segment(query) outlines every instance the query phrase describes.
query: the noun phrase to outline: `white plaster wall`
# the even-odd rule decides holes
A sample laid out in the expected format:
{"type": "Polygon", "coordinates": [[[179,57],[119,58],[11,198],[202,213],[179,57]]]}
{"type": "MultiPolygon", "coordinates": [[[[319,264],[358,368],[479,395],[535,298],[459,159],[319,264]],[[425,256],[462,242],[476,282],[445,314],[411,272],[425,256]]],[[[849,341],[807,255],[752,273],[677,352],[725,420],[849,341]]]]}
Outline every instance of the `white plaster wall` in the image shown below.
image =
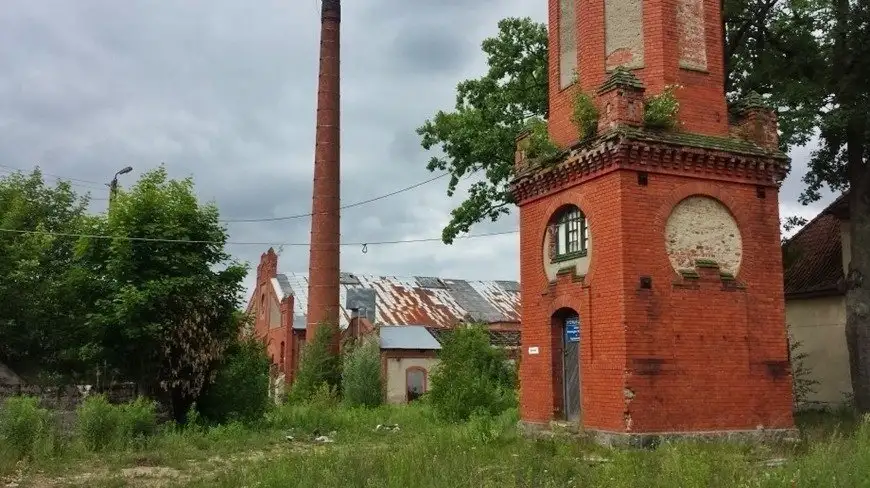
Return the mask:
{"type": "Polygon", "coordinates": [[[643,21],[642,0],[605,0],[605,33],[606,69],[611,70],[621,65],[631,69],[643,67],[644,63],[643,21]]]}
{"type": "Polygon", "coordinates": [[[803,364],[811,371],[811,377],[820,383],[815,386],[816,392],[807,399],[811,406],[835,406],[842,403],[845,395],[852,392],[847,349],[845,337],[845,325],[846,319],[845,300],[842,296],[786,300],[786,319],[792,339],[802,342],[799,351],[808,354],[803,364]]]}
{"type": "Polygon", "coordinates": [[[576,0],[560,0],[559,5],[559,58],[560,80],[560,87],[565,88],[572,84],[574,79],[574,72],[577,67],[577,62],[578,58],[576,36],[577,27],[575,11],[576,0]]]}
{"type": "Polygon", "coordinates": [[[406,370],[411,367],[421,367],[427,371],[426,384],[426,392],[431,387],[431,373],[433,369],[440,361],[436,358],[388,358],[386,366],[386,399],[387,403],[396,404],[401,404],[406,403],[407,392],[406,385],[406,370]]]}
{"type": "Polygon", "coordinates": [[[703,0],[677,0],[677,22],[679,34],[680,67],[694,70],[707,71],[706,37],[703,0]]]}
{"type": "Polygon", "coordinates": [[[716,261],[722,270],[737,275],[742,257],[742,240],[741,233],[736,221],[727,208],[716,199],[702,196],[694,196],[685,199],[675,206],[666,224],[666,247],[671,263],[675,270],[692,269],[696,259],[706,259],[716,261]]]}

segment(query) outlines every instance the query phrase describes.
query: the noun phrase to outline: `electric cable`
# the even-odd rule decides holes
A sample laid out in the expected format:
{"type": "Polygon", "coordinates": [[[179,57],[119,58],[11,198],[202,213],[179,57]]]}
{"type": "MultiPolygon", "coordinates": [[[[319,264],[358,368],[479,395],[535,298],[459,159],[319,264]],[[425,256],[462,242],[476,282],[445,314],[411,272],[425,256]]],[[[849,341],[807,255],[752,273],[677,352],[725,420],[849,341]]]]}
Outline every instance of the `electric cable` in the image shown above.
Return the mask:
{"type": "MultiPolygon", "coordinates": [[[[309,246],[309,243],[255,242],[225,241],[227,242],[203,240],[177,239],[144,237],[118,236],[95,234],[73,233],[67,233],[48,231],[12,229],[0,228],[0,233],[6,233],[26,235],[42,235],[60,237],[117,240],[124,240],[138,242],[169,243],[178,244],[201,244],[234,245],[279,246],[309,246]]],[[[366,251],[368,246],[379,245],[389,245],[409,243],[434,242],[443,240],[439,237],[406,239],[377,241],[340,242],[338,246],[362,246],[366,251]]],[[[519,230],[506,231],[456,236],[456,239],[467,239],[516,234],[519,230]]]]}
{"type": "MultiPolygon", "coordinates": [[[[444,173],[440,175],[417,183],[413,185],[396,190],[392,192],[365,200],[340,207],[340,210],[351,208],[367,204],[399,194],[416,188],[442,178],[449,175],[451,173],[444,173]]],[[[313,216],[313,213],[298,214],[278,217],[258,218],[236,219],[221,219],[220,222],[225,223],[241,223],[264,222],[271,222],[305,218],[313,216]]]]}

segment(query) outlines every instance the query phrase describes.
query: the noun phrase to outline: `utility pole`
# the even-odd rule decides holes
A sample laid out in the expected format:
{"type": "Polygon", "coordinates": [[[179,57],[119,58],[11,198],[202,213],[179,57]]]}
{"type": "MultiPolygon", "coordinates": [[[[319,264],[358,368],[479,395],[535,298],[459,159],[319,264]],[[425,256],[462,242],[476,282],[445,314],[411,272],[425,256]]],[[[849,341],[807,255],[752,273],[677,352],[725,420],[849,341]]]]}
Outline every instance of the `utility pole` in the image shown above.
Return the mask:
{"type": "Polygon", "coordinates": [[[109,201],[109,207],[111,208],[118,186],[118,176],[129,173],[134,169],[130,166],[128,166],[115,173],[115,174],[109,185],[110,190],[109,201]]]}

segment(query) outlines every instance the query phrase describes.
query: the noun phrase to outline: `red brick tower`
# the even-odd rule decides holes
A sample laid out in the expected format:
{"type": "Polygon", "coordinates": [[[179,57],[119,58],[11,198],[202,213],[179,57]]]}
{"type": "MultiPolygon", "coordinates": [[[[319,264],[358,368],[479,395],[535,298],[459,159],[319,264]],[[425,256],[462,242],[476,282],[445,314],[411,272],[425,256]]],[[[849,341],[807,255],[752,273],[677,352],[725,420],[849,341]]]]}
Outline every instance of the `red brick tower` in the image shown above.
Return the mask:
{"type": "MultiPolygon", "coordinates": [[[[323,324],[338,327],[340,272],[340,44],[339,32],[341,12],[340,0],[322,0],[320,62],[316,125],[316,139],[311,231],[310,244],[309,283],[306,338],[313,341],[318,325],[323,324]]],[[[338,334],[335,334],[335,351],[338,349],[338,334]]]]}
{"type": "Polygon", "coordinates": [[[519,136],[513,192],[520,206],[522,307],[521,416],[527,426],[545,426],[552,421],[568,421],[607,441],[641,442],[667,434],[793,432],[792,389],[785,324],[777,190],[788,169],[788,158],[778,149],[776,116],[755,93],[729,108],[724,98],[719,0],[549,0],[550,103],[549,134],[563,152],[553,157],[533,146],[527,133],[519,136]],[[676,99],[660,96],[672,84],[676,99]]]}

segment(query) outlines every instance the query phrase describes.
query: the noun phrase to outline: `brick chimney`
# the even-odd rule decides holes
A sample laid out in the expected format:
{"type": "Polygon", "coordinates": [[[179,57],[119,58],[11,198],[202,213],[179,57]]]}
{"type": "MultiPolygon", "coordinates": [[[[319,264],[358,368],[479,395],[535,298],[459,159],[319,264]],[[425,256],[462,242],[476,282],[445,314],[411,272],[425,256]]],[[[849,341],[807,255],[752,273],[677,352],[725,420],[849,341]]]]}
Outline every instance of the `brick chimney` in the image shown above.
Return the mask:
{"type": "MultiPolygon", "coordinates": [[[[320,60],[316,123],[316,138],[310,247],[308,303],[306,340],[313,340],[318,324],[329,324],[337,329],[339,312],[340,260],[340,82],[339,70],[340,39],[339,32],[341,11],[340,0],[322,0],[320,60]]],[[[338,336],[336,332],[334,350],[338,350],[338,336]]]]}

